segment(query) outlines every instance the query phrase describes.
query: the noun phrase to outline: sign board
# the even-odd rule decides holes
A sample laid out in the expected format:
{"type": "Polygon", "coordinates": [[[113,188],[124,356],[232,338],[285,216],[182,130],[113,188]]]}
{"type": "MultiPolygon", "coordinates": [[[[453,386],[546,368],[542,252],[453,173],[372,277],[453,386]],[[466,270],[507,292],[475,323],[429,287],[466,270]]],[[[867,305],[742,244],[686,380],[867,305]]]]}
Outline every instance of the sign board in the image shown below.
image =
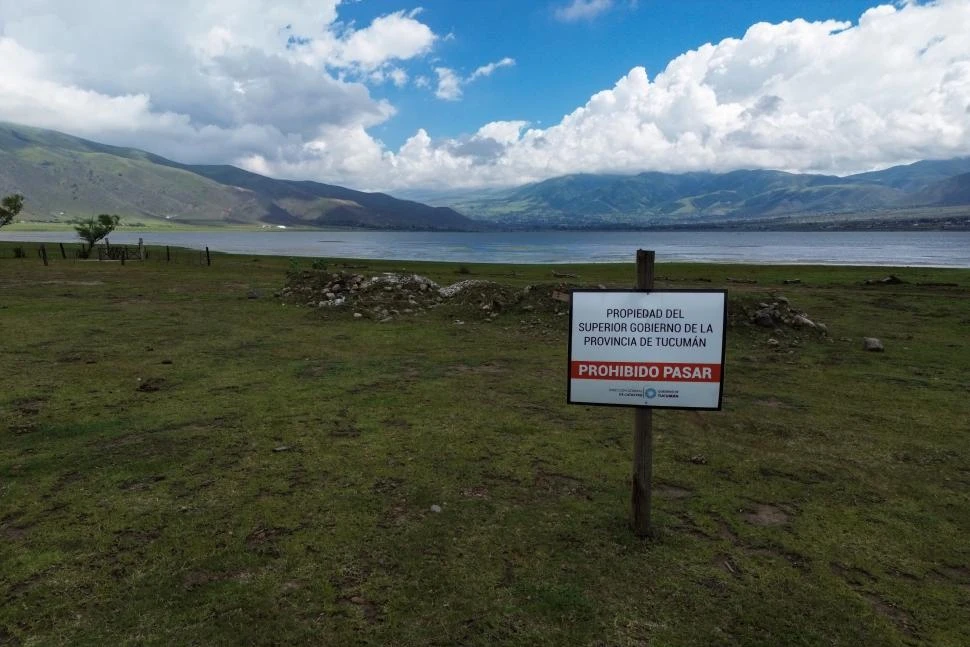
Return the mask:
{"type": "Polygon", "coordinates": [[[721,406],[724,362],[727,294],[725,290],[674,291],[670,290],[634,291],[575,290],[571,294],[567,401],[571,403],[664,408],[720,410],[721,406]]]}

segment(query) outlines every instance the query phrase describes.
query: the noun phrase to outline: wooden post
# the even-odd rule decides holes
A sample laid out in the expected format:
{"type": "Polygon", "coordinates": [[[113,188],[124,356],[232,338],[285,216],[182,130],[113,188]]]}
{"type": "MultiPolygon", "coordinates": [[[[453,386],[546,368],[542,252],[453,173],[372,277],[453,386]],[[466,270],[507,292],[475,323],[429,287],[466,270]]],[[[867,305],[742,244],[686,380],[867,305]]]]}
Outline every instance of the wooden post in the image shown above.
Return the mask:
{"type": "Polygon", "coordinates": [[[206,245],[205,250],[206,264],[207,266],[211,266],[211,261],[209,249],[206,245]]]}
{"type": "MultiPolygon", "coordinates": [[[[637,407],[634,412],[634,448],[632,490],[632,509],[631,524],[635,535],[639,537],[649,536],[651,532],[652,457],[652,409],[647,407],[637,407]]],[[[654,286],[654,273],[655,251],[637,250],[636,262],[637,290],[651,291],[654,286]]]]}
{"type": "Polygon", "coordinates": [[[145,252],[142,238],[138,238],[138,250],[139,260],[144,261],[145,259],[145,252]]]}
{"type": "Polygon", "coordinates": [[[45,246],[41,244],[40,251],[41,255],[44,265],[44,266],[48,266],[48,259],[45,246]]]}
{"type": "Polygon", "coordinates": [[[169,246],[166,246],[166,262],[170,262],[171,261],[170,250],[169,246]]]}
{"type": "Polygon", "coordinates": [[[127,256],[127,246],[122,247],[121,261],[121,265],[125,265],[126,260],[127,256]]]}
{"type": "Polygon", "coordinates": [[[60,251],[62,255],[62,259],[66,260],[67,258],[66,250],[65,249],[63,243],[59,243],[60,251]]]}

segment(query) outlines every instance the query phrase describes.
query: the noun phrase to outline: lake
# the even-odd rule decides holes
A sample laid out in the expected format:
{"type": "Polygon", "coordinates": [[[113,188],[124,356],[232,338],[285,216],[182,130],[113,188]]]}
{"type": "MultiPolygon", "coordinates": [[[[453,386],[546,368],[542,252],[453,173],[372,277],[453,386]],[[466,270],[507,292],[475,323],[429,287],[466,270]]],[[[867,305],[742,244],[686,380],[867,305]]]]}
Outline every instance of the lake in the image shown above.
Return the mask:
{"type": "MultiPolygon", "coordinates": [[[[324,257],[506,263],[632,262],[636,248],[656,250],[658,262],[695,262],[949,267],[970,268],[970,232],[547,232],[505,232],[471,233],[358,231],[183,232],[124,232],[111,234],[110,241],[120,244],[136,244],[140,236],[148,245],[167,245],[243,254],[306,257],[324,257]]],[[[11,232],[0,230],[0,240],[34,242],[77,242],[77,237],[68,232],[11,232]]]]}

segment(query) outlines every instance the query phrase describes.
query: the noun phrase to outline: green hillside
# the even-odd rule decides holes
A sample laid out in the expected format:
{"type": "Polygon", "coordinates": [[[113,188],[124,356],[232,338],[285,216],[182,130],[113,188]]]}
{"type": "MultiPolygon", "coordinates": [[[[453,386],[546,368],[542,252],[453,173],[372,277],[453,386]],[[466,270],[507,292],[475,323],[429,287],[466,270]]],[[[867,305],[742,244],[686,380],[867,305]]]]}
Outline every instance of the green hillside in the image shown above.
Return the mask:
{"type": "Polygon", "coordinates": [[[19,192],[28,197],[21,218],[28,221],[64,222],[106,212],[121,214],[126,223],[175,223],[193,225],[251,224],[264,223],[312,226],[340,226],[422,230],[427,229],[469,230],[481,227],[449,208],[430,206],[377,193],[366,193],[326,184],[271,179],[230,166],[197,166],[181,164],[140,150],[104,145],[52,131],[0,123],[0,194],[19,192]]]}
{"type": "Polygon", "coordinates": [[[866,219],[916,207],[965,206],[970,210],[966,176],[956,175],[970,171],[970,158],[931,161],[846,177],[790,173],[768,170],[742,170],[719,174],[707,172],[675,174],[652,172],[629,176],[580,174],[558,177],[489,197],[472,196],[454,201],[453,206],[467,215],[509,227],[540,228],[626,227],[716,225],[722,226],[742,222],[788,218],[794,221],[816,220],[820,216],[853,219],[866,219]]]}

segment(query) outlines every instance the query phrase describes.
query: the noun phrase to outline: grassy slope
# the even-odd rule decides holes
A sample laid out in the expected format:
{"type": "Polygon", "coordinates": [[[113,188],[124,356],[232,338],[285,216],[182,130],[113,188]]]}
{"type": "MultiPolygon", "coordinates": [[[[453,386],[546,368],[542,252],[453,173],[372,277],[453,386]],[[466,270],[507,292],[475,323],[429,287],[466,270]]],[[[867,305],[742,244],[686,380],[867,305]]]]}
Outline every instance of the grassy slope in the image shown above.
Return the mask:
{"type": "MultiPolygon", "coordinates": [[[[655,415],[656,540],[638,541],[626,529],[631,446],[631,411],[564,405],[565,317],[515,313],[486,324],[476,313],[439,311],[384,325],[282,305],[268,294],[281,285],[286,260],[215,255],[213,268],[194,266],[198,254],[186,252],[177,263],[111,264],[13,260],[0,244],[0,363],[0,644],[352,644],[961,645],[970,643],[970,563],[966,417],[970,352],[963,339],[970,320],[970,272],[901,269],[908,280],[958,282],[959,288],[859,285],[885,269],[660,265],[663,286],[728,286],[734,303],[781,292],[832,330],[833,344],[783,335],[778,349],[767,346],[765,333],[742,327],[730,330],[725,406],[721,413],[659,412],[655,415]],[[868,355],[858,348],[863,334],[881,336],[888,352],[868,355]],[[760,510],[780,523],[756,526],[746,515],[760,510]],[[149,379],[163,380],[155,392],[136,390],[149,379]],[[753,286],[727,282],[726,277],[758,280],[753,286]],[[796,276],[803,285],[780,286],[796,276]]],[[[457,276],[453,265],[403,264],[445,283],[461,278],[491,278],[520,285],[552,279],[547,267],[469,266],[476,276],[457,276]]],[[[629,286],[631,266],[573,266],[584,282],[629,286]]],[[[402,263],[366,262],[370,271],[402,268],[402,263]]]]}
{"type": "Polygon", "coordinates": [[[218,223],[226,220],[247,221],[257,219],[266,211],[250,193],[227,187],[185,170],[155,164],[141,151],[101,146],[49,131],[19,127],[14,130],[0,123],[0,186],[13,187],[28,196],[22,216],[28,219],[65,221],[106,212],[123,214],[128,222],[156,222],[174,214],[186,222],[218,223]]]}

